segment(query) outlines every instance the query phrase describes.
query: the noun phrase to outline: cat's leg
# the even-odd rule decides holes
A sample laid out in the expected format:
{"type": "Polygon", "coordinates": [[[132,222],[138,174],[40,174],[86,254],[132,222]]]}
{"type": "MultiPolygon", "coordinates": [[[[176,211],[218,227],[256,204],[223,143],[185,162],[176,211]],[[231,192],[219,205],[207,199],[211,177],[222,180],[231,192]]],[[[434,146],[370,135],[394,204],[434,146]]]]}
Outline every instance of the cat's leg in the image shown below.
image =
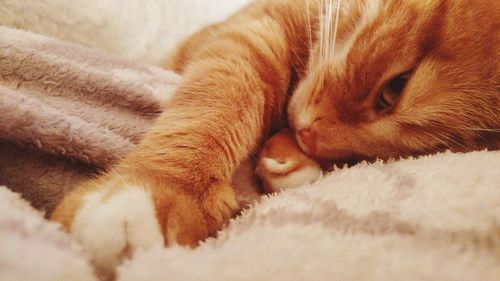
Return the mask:
{"type": "MultiPolygon", "coordinates": [[[[185,80],[187,84],[196,85],[197,89],[181,87],[136,151],[123,160],[114,171],[78,188],[57,207],[52,218],[64,223],[66,227],[91,255],[94,263],[108,272],[126,255],[138,248],[147,248],[164,241],[168,245],[176,243],[193,246],[215,232],[233,213],[237,208],[234,194],[229,184],[229,180],[236,167],[256,147],[262,136],[266,126],[263,121],[265,100],[259,81],[252,81],[253,85],[245,85],[248,79],[231,78],[229,69],[211,69],[206,69],[202,72],[211,74],[185,80]]],[[[255,77],[254,73],[247,73],[248,77],[255,77]]],[[[252,68],[249,63],[248,70],[252,68]]]]}
{"type": "MultiPolygon", "coordinates": [[[[283,28],[284,23],[274,14],[269,14],[269,7],[264,0],[261,5],[268,10],[256,19],[241,20],[227,23],[227,28],[217,27],[196,50],[190,53],[188,62],[184,68],[184,80],[153,127],[147,134],[136,150],[128,156],[111,172],[78,188],[66,197],[53,213],[52,218],[63,223],[64,227],[79,241],[90,254],[94,263],[104,271],[111,271],[121,258],[140,248],[145,248],[164,243],[168,245],[176,243],[193,246],[218,230],[237,208],[234,194],[229,183],[232,174],[239,164],[259,145],[274,119],[280,117],[288,87],[293,53],[291,49],[296,43],[289,40],[305,43],[291,27],[283,28]]],[[[287,13],[289,6],[277,5],[287,13]]]]}
{"type": "Polygon", "coordinates": [[[136,249],[145,249],[158,246],[178,244],[191,246],[195,246],[201,240],[216,232],[221,225],[234,214],[238,207],[230,185],[223,182],[217,182],[207,183],[204,191],[195,192],[174,184],[165,183],[155,186],[147,180],[141,180],[124,172],[115,171],[94,181],[88,182],[67,196],[54,212],[52,218],[63,223],[63,225],[84,248],[101,274],[109,275],[122,259],[131,256],[136,249]]]}

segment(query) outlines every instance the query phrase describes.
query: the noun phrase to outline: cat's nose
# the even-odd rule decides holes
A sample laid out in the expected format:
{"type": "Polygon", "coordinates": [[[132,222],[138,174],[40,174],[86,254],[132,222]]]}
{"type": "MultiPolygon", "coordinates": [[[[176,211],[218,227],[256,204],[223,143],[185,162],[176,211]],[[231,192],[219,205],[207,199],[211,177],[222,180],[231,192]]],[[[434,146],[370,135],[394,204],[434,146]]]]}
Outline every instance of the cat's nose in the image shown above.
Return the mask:
{"type": "Polygon", "coordinates": [[[317,134],[315,130],[310,128],[305,128],[307,129],[303,129],[299,130],[298,134],[299,140],[299,144],[303,150],[307,153],[314,154],[316,149],[316,144],[317,134]]]}

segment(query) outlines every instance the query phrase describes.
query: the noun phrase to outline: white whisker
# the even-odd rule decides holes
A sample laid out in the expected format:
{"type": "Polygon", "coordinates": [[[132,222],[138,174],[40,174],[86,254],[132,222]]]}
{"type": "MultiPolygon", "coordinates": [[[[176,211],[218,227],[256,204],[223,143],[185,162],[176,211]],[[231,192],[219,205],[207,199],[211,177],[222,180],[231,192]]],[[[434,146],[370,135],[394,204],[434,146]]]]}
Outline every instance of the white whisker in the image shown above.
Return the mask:
{"type": "Polygon", "coordinates": [[[491,132],[500,133],[500,128],[482,128],[470,127],[466,127],[454,126],[446,125],[447,127],[459,129],[473,131],[478,131],[491,132]]]}
{"type": "Polygon", "coordinates": [[[330,54],[331,33],[331,29],[332,11],[332,0],[328,0],[328,4],[325,10],[326,10],[327,13],[326,18],[327,28],[325,36],[327,39],[325,44],[326,44],[325,50],[326,48],[325,57],[326,59],[330,54]]]}
{"type": "Polygon", "coordinates": [[[327,51],[327,46],[326,41],[327,43],[328,28],[327,24],[328,24],[327,14],[326,13],[328,9],[326,0],[322,0],[319,8],[320,30],[320,57],[321,61],[324,61],[327,51]]]}
{"type": "Polygon", "coordinates": [[[336,10],[334,15],[334,0],[319,0],[318,15],[319,13],[319,54],[320,52],[319,58],[322,60],[326,60],[331,55],[335,52],[335,48],[336,44],[339,25],[340,11],[342,0],[337,0],[336,10]]]}
{"type": "MultiPolygon", "coordinates": [[[[313,42],[312,35],[312,30],[310,14],[310,8],[309,1],[311,0],[306,0],[306,4],[307,20],[308,37],[309,45],[309,49],[310,55],[313,51],[313,45],[312,40],[313,42]]],[[[314,66],[314,59],[313,61],[313,68],[314,66]]]]}
{"type": "Polygon", "coordinates": [[[445,144],[447,144],[447,142],[445,141],[456,144],[457,146],[462,148],[466,150],[467,150],[467,146],[466,146],[462,143],[461,143],[456,140],[455,140],[450,136],[448,136],[442,133],[434,132],[436,134],[441,137],[442,142],[445,144]]]}
{"type": "Polygon", "coordinates": [[[332,53],[336,52],[335,51],[335,48],[337,35],[339,19],[340,16],[341,0],[338,0],[337,3],[337,7],[335,23],[333,39],[332,48],[332,53]]]}
{"type": "Polygon", "coordinates": [[[319,59],[322,59],[323,57],[323,35],[324,31],[323,16],[323,0],[318,0],[321,2],[318,2],[319,24],[319,49],[320,47],[319,54],[319,59]]]}

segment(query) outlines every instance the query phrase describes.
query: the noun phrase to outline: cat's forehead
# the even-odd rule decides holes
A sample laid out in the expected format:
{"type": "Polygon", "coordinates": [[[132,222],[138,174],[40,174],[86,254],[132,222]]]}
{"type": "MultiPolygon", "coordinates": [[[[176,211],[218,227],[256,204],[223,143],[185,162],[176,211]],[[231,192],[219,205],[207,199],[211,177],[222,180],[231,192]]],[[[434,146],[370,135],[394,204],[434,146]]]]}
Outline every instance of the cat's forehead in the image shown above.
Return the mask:
{"type": "Polygon", "coordinates": [[[334,107],[338,115],[353,116],[362,116],[365,108],[372,107],[379,94],[391,80],[403,74],[411,73],[411,96],[405,100],[405,107],[411,108],[420,101],[435,102],[446,93],[455,91],[456,87],[473,87],[477,77],[486,77],[498,70],[495,63],[489,62],[494,57],[498,38],[494,35],[498,26],[498,19],[494,19],[495,10],[488,12],[488,0],[475,1],[459,0],[434,0],[430,1],[410,0],[405,1],[387,0],[367,0],[363,5],[355,7],[369,15],[354,14],[356,21],[341,18],[340,29],[354,22],[351,28],[340,32],[339,41],[334,52],[325,58],[318,55],[319,60],[311,60],[310,71],[301,91],[306,92],[317,101],[324,100],[325,112],[334,107]]]}
{"type": "Polygon", "coordinates": [[[350,85],[357,89],[351,89],[354,97],[363,100],[383,82],[402,73],[411,71],[417,67],[421,61],[430,56],[451,55],[459,55],[477,52],[474,48],[456,48],[461,39],[471,43],[483,36],[475,30],[474,17],[480,16],[479,12],[474,13],[469,11],[468,19],[460,18],[460,9],[467,7],[465,1],[458,0],[454,2],[443,0],[422,1],[418,0],[401,1],[391,0],[366,1],[360,10],[368,15],[358,15],[357,26],[338,44],[338,48],[328,60],[333,69],[330,73],[341,76],[345,79],[350,80],[350,85]]]}

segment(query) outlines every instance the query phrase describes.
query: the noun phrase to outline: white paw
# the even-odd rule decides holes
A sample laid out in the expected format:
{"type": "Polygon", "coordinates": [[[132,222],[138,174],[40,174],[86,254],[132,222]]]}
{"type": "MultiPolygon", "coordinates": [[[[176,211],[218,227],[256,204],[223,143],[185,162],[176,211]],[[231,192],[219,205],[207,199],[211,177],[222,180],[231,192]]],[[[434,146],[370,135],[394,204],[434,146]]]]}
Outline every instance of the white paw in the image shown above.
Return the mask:
{"type": "Polygon", "coordinates": [[[282,161],[267,157],[264,157],[259,160],[256,170],[257,175],[259,175],[265,184],[265,188],[267,192],[279,192],[289,188],[295,188],[307,184],[313,183],[321,177],[322,173],[321,167],[317,163],[312,161],[301,160],[302,162],[289,159],[285,161],[282,161]]]}
{"type": "Polygon", "coordinates": [[[83,204],[76,214],[70,229],[73,236],[91,256],[92,261],[101,271],[109,273],[120,263],[121,259],[131,254],[138,249],[146,249],[158,245],[163,245],[164,242],[156,216],[154,204],[150,193],[136,186],[131,186],[106,196],[103,191],[89,193],[84,199],[83,204]]]}
{"type": "Polygon", "coordinates": [[[275,192],[279,192],[289,188],[296,188],[302,186],[306,184],[310,184],[316,181],[322,175],[322,171],[319,166],[312,166],[308,166],[302,167],[296,170],[285,175],[270,177],[269,180],[271,188],[275,192]]]}
{"type": "Polygon", "coordinates": [[[281,174],[287,173],[289,171],[293,168],[295,164],[292,160],[288,160],[284,162],[281,162],[275,159],[267,157],[265,157],[260,160],[263,167],[272,173],[281,174]]]}

